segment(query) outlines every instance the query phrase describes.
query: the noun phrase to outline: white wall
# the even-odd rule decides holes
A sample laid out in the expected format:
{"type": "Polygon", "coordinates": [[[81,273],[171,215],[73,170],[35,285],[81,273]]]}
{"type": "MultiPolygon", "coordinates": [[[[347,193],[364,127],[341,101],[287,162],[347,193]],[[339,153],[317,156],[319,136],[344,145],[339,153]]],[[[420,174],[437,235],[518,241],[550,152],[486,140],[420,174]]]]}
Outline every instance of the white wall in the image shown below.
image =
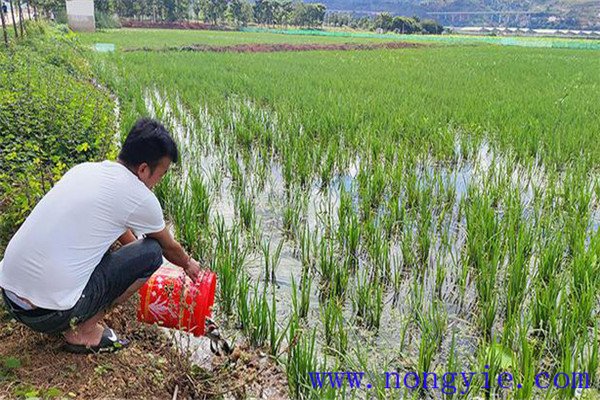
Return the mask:
{"type": "Polygon", "coordinates": [[[94,2],[93,0],[67,0],[66,3],[68,22],[70,28],[75,31],[95,31],[95,25],[94,2]]]}

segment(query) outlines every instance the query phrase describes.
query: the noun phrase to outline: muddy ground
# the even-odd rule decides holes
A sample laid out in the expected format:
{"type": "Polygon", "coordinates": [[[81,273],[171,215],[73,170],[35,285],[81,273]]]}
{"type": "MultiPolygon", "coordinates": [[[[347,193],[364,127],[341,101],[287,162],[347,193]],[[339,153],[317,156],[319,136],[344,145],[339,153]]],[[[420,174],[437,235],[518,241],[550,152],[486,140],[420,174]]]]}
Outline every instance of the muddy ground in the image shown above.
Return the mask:
{"type": "Polygon", "coordinates": [[[260,398],[267,399],[284,399],[288,397],[284,368],[259,350],[239,346],[230,357],[212,357],[210,370],[193,365],[164,332],[157,327],[139,323],[135,319],[136,298],[129,303],[115,308],[104,321],[119,333],[132,341],[129,347],[115,354],[89,355],[74,355],[63,351],[61,338],[38,334],[12,320],[1,307],[0,310],[0,399],[36,397],[42,398],[105,399],[211,399],[215,398],[232,399],[260,398]]]}

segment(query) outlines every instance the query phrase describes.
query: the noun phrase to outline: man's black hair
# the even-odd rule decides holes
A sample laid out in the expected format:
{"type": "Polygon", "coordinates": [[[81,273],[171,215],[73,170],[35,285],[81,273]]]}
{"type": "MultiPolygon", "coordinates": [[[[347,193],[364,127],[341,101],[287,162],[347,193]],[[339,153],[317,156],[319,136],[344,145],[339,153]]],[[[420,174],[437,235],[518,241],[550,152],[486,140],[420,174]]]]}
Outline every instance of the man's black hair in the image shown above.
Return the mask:
{"type": "Polygon", "coordinates": [[[153,173],[161,158],[167,156],[174,163],[178,162],[178,150],[175,142],[165,127],[159,121],[149,118],[139,118],[130,131],[120,151],[118,158],[130,167],[136,167],[143,163],[147,163],[153,173]]]}

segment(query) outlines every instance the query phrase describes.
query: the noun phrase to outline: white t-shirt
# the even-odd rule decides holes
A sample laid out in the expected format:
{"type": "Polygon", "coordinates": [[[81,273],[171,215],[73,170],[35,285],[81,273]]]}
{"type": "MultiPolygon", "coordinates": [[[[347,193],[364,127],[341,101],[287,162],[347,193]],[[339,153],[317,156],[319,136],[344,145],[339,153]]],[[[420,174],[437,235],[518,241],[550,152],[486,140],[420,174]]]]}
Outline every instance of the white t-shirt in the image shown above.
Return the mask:
{"type": "Polygon", "coordinates": [[[165,226],[162,209],[156,196],[125,166],[113,161],[105,161],[94,163],[82,163],[71,168],[39,202],[10,241],[0,264],[0,286],[42,308],[57,310],[67,310],[73,307],[80,297],[93,271],[113,242],[129,228],[137,235],[161,231],[165,226]]]}

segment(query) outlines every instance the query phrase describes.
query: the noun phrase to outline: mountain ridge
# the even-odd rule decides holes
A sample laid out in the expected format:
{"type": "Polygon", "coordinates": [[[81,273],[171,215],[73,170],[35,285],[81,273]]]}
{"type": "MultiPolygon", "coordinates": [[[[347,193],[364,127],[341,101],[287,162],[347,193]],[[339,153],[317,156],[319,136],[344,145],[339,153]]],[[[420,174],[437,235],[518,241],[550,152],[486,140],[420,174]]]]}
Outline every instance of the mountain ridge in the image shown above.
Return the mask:
{"type": "Polygon", "coordinates": [[[600,26],[600,1],[582,0],[527,0],[523,1],[507,0],[319,0],[314,0],[325,4],[330,11],[349,12],[366,15],[382,12],[389,12],[393,14],[410,16],[415,15],[425,19],[429,17],[440,20],[445,26],[453,22],[458,26],[471,24],[528,26],[559,27],[587,27],[600,26]],[[488,12],[499,13],[494,15],[469,15],[433,14],[429,13],[461,13],[463,12],[488,12]],[[518,15],[514,12],[527,13],[518,15]]]}

